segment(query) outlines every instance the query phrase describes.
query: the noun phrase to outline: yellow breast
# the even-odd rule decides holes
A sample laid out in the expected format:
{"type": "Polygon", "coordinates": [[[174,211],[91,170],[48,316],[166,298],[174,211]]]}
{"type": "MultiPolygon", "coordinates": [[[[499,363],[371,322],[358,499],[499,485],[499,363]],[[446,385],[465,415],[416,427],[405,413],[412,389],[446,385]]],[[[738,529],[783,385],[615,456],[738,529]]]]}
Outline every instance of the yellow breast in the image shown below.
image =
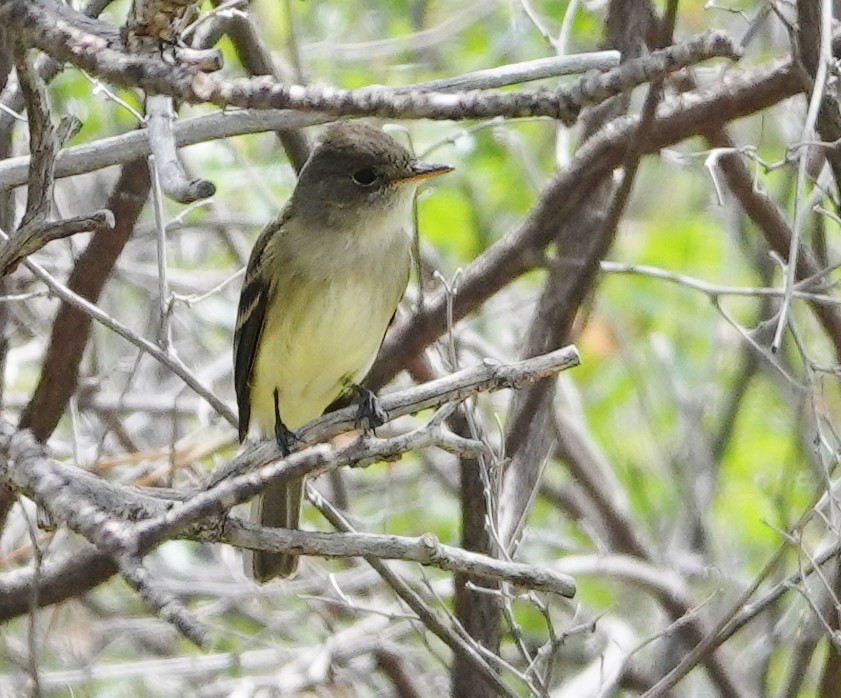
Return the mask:
{"type": "Polygon", "coordinates": [[[273,435],[275,426],[274,391],[278,391],[279,414],[284,424],[292,430],[321,415],[334,400],[364,379],[373,364],[387,328],[406,286],[410,260],[407,241],[398,254],[389,254],[387,263],[378,259],[362,268],[351,267],[344,273],[325,278],[308,279],[298,275],[289,275],[279,280],[273,290],[257,351],[251,377],[252,425],[262,437],[273,435]]]}

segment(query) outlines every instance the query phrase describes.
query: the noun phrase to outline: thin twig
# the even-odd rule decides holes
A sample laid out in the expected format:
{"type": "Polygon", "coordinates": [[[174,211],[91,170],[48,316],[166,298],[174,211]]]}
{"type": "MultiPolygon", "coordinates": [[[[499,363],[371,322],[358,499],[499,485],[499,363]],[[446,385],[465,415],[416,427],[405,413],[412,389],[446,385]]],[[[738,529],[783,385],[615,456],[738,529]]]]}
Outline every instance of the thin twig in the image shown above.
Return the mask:
{"type": "MultiPolygon", "coordinates": [[[[236,425],[236,416],[231,409],[201,383],[197,377],[178,361],[144,338],[138,335],[121,322],[111,317],[94,305],[59,282],[40,265],[32,260],[26,259],[24,264],[36,277],[48,286],[51,292],[70,305],[81,310],[93,319],[107,327],[158,361],[169,369],[212,406],[217,413],[232,425],[236,425]]],[[[0,237],[5,237],[1,230],[0,237]]]]}
{"type": "Polygon", "coordinates": [[[571,74],[584,73],[591,70],[604,71],[615,68],[619,63],[620,55],[618,51],[603,51],[544,58],[509,64],[495,68],[480,70],[457,76],[413,84],[405,89],[411,90],[447,92],[461,90],[489,89],[571,74]]]}
{"type": "MultiPolygon", "coordinates": [[[[411,587],[396,574],[381,560],[372,557],[365,559],[396,593],[418,616],[428,630],[449,646],[453,653],[469,663],[479,676],[503,695],[513,698],[518,695],[502,679],[482,655],[480,648],[471,639],[451,630],[411,587]]],[[[308,494],[319,510],[338,530],[348,532],[353,531],[353,527],[331,504],[319,496],[312,486],[308,486],[308,494]]]]}
{"type": "MultiPolygon", "coordinates": [[[[811,149],[810,145],[805,145],[799,152],[792,230],[784,286],[785,293],[780,310],[775,333],[771,346],[772,351],[777,352],[780,348],[785,330],[787,325],[793,290],[795,285],[797,264],[804,220],[808,210],[803,211],[803,202],[805,195],[806,169],[811,149]]],[[[802,141],[807,144],[816,139],[815,127],[826,87],[829,66],[832,61],[831,38],[832,7],[828,0],[824,0],[820,4],[822,8],[820,27],[820,57],[802,133],[802,141]]]]}

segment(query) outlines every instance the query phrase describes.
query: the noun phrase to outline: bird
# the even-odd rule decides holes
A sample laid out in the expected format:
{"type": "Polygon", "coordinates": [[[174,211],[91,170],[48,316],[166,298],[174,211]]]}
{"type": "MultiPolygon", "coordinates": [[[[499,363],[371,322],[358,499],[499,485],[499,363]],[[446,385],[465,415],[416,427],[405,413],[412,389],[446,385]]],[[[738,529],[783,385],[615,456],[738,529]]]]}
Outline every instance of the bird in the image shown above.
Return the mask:
{"type": "MultiPolygon", "coordinates": [[[[234,334],[234,376],[240,443],[251,434],[263,439],[274,437],[285,456],[294,448],[295,430],[336,404],[359,398],[359,420],[375,428],[385,419],[374,394],[361,386],[372,366],[407,285],[411,266],[411,243],[408,231],[416,188],[422,180],[452,171],[451,166],[422,162],[384,131],[364,123],[339,121],[328,127],[301,171],[288,203],[259,235],[250,255],[241,292],[234,334]]],[[[296,529],[299,523],[304,481],[296,478],[271,485],[252,502],[251,519],[266,527],[296,529]]],[[[296,572],[299,556],[285,552],[245,551],[245,572],[257,582],[288,577],[296,572]]]]}

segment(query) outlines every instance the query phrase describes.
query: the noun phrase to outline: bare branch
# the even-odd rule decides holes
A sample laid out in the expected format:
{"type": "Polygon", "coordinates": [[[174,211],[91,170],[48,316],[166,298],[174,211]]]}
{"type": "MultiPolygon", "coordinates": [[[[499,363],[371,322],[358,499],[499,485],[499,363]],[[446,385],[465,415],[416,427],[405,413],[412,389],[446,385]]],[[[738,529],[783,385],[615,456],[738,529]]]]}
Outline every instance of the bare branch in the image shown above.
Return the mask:
{"type": "MultiPolygon", "coordinates": [[[[397,575],[381,560],[374,558],[366,558],[368,562],[406,604],[417,614],[427,629],[448,645],[458,659],[467,663],[474,671],[477,678],[485,685],[492,687],[501,694],[512,698],[518,694],[505,684],[499,675],[488,663],[489,657],[481,652],[481,647],[476,645],[469,636],[465,637],[449,628],[412,588],[397,575]]],[[[353,528],[338,511],[323,499],[319,498],[316,502],[321,513],[340,531],[349,531],[353,528]]]]}
{"type": "Polygon", "coordinates": [[[140,87],[150,94],[166,94],[185,102],[209,102],[222,106],[273,108],[291,108],[329,113],[338,116],[367,116],[434,119],[539,116],[556,118],[569,124],[574,123],[581,109],[601,102],[614,95],[697,62],[717,57],[735,58],[739,53],[725,34],[712,32],[629,63],[603,76],[589,75],[567,90],[520,93],[473,93],[454,95],[435,93],[410,93],[378,87],[352,91],[320,87],[286,86],[266,77],[250,79],[220,80],[189,67],[169,65],[159,60],[132,55],[107,46],[107,42],[66,23],[55,24],[53,5],[45,0],[10,0],[0,10],[0,19],[4,18],[18,29],[28,41],[55,58],[67,61],[113,83],[140,87]]]}
{"type": "Polygon", "coordinates": [[[209,180],[188,178],[178,158],[173,130],[173,121],[172,98],[161,95],[149,96],[146,103],[147,126],[151,151],[154,156],[154,165],[158,171],[163,192],[168,197],[180,203],[188,204],[200,199],[209,198],[215,194],[216,188],[209,180]]]}
{"type": "Polygon", "coordinates": [[[452,572],[460,572],[488,579],[509,583],[522,588],[548,592],[571,598],[575,592],[574,582],[569,576],[530,564],[500,560],[481,554],[442,544],[433,534],[427,533],[417,538],[363,533],[318,533],[287,529],[262,528],[250,523],[231,518],[225,522],[221,539],[239,547],[272,551],[289,551],[297,554],[324,557],[370,557],[414,562],[452,572]]]}
{"type": "Polygon", "coordinates": [[[102,210],[88,216],[83,216],[52,222],[39,223],[31,221],[21,227],[0,249],[0,276],[12,273],[25,258],[39,250],[52,241],[63,239],[79,233],[91,232],[96,233],[110,231],[115,227],[115,216],[108,210],[102,210]]]}
{"type": "MultiPolygon", "coordinates": [[[[176,146],[181,147],[232,136],[281,129],[295,129],[322,123],[331,120],[327,115],[314,113],[308,114],[286,110],[231,110],[176,121],[173,128],[176,146]]],[[[66,177],[97,170],[112,165],[124,163],[152,154],[147,131],[131,131],[131,132],[68,148],[59,153],[56,162],[56,177],[66,177]]],[[[0,191],[26,183],[29,156],[20,156],[0,161],[0,191]]]]}
{"type": "MultiPolygon", "coordinates": [[[[794,234],[782,211],[772,198],[755,187],[751,173],[735,150],[735,144],[727,134],[720,130],[714,130],[707,135],[708,142],[714,147],[729,149],[718,161],[728,187],[749,217],[760,230],[770,248],[791,265],[795,273],[795,279],[809,280],[810,289],[819,293],[826,288],[825,275],[813,254],[807,249],[800,247],[794,260],[788,260],[794,234]]],[[[841,312],[819,298],[811,299],[813,311],[820,321],[835,350],[836,357],[841,357],[841,312]]],[[[800,294],[795,286],[789,291],[794,298],[800,294]]]]}
{"type": "MultiPolygon", "coordinates": [[[[429,426],[390,439],[365,439],[341,448],[320,443],[277,462],[277,445],[267,442],[250,449],[215,474],[210,489],[178,503],[156,498],[130,488],[118,488],[84,471],[51,461],[26,432],[17,432],[2,422],[0,453],[8,456],[0,461],[0,476],[47,509],[54,520],[67,523],[108,555],[114,556],[121,572],[129,577],[159,612],[173,608],[171,600],[143,582],[146,573],[136,567],[133,558],[145,554],[164,540],[180,534],[201,520],[222,513],[234,505],[248,500],[274,481],[306,474],[314,475],[346,464],[363,465],[393,457],[411,450],[438,445],[440,428],[434,420],[429,426]]],[[[486,364],[419,387],[380,398],[391,419],[480,391],[519,385],[576,364],[577,354],[572,346],[551,354],[508,366],[486,364]]],[[[481,574],[521,584],[532,584],[568,595],[575,592],[572,580],[527,568],[523,565],[486,559],[441,546],[421,538],[421,543],[403,543],[409,558],[448,569],[478,565],[481,574]]],[[[302,442],[323,439],[354,427],[355,408],[346,408],[318,419],[301,430],[302,442]]],[[[323,538],[294,538],[295,531],[289,545],[301,546],[303,552],[325,550],[323,538]]],[[[209,540],[222,540],[218,519],[192,532],[209,540]]],[[[187,614],[182,612],[177,622],[192,639],[199,639],[187,614]]],[[[99,583],[116,569],[103,563],[91,583],[99,583]]],[[[395,539],[384,547],[373,546],[371,555],[394,549],[395,539]]],[[[54,594],[46,592],[38,597],[46,603],[55,602],[54,594]]],[[[43,575],[51,585],[54,573],[51,566],[43,575]]],[[[270,533],[269,544],[280,544],[270,533]]]]}
{"type": "Polygon", "coordinates": [[[231,409],[201,383],[195,375],[175,358],[132,330],[125,324],[107,314],[95,305],[56,280],[42,267],[31,260],[25,260],[26,266],[36,277],[48,286],[53,293],[67,303],[108,328],[138,348],[151,356],[168,368],[214,408],[218,414],[232,424],[236,423],[235,415],[231,409]]]}
{"type": "Polygon", "coordinates": [[[458,76],[417,83],[406,89],[430,91],[450,91],[484,89],[490,89],[553,77],[595,71],[607,71],[616,67],[619,63],[620,55],[618,51],[609,50],[589,53],[550,57],[510,64],[501,67],[475,71],[458,76]]]}
{"type": "MultiPolygon", "coordinates": [[[[459,401],[479,392],[519,387],[577,365],[579,359],[575,347],[568,346],[547,354],[506,365],[487,359],[481,364],[407,390],[381,396],[380,401],[390,420],[453,401],[459,401]]],[[[356,407],[347,407],[327,414],[304,425],[296,431],[300,446],[318,443],[356,428],[356,407]]],[[[216,470],[209,479],[209,484],[214,485],[224,479],[279,459],[282,455],[276,443],[270,439],[248,449],[230,463],[216,470]]]]}
{"type": "Polygon", "coordinates": [[[33,155],[30,162],[26,209],[20,228],[24,228],[28,222],[42,222],[48,215],[52,200],[53,186],[53,170],[55,155],[61,146],[51,122],[45,86],[43,81],[34,69],[28,50],[18,45],[16,56],[16,69],[21,90],[27,110],[30,135],[30,151],[33,155]]]}
{"type": "MultiPolygon", "coordinates": [[[[100,509],[92,500],[76,496],[75,489],[66,481],[71,470],[58,468],[49,462],[43,446],[35,441],[30,432],[16,431],[5,421],[0,426],[1,453],[0,462],[4,478],[25,492],[47,511],[53,521],[60,521],[87,539],[102,551],[113,556],[122,575],[141,597],[165,620],[172,623],[189,639],[201,646],[206,644],[207,639],[199,624],[175,597],[159,589],[140,562],[136,536],[130,524],[123,524],[111,519],[110,514],[100,509]]],[[[91,475],[83,478],[87,486],[94,484],[91,475]]],[[[102,481],[102,486],[113,491],[113,487],[102,481]]],[[[98,482],[92,491],[100,489],[98,482]]]]}
{"type": "MultiPolygon", "coordinates": [[[[680,101],[668,102],[658,113],[653,142],[645,144],[647,154],[703,132],[705,126],[723,124],[763,109],[798,93],[802,86],[792,72],[791,64],[787,62],[747,71],[726,79],[723,85],[696,93],[686,93],[680,101]]],[[[228,111],[180,120],[173,125],[177,147],[238,135],[276,130],[297,129],[329,121],[331,117],[324,113],[305,113],[288,110],[256,110],[228,111]]],[[[137,131],[62,150],[57,156],[56,177],[67,177],[146,156],[151,153],[146,133],[137,131]]],[[[25,183],[29,159],[27,155],[0,161],[0,190],[25,183]]],[[[600,147],[610,151],[623,147],[623,138],[630,138],[632,133],[627,123],[613,124],[610,143],[602,142],[600,147]]],[[[606,157],[619,161],[609,152],[601,152],[606,157]]]]}

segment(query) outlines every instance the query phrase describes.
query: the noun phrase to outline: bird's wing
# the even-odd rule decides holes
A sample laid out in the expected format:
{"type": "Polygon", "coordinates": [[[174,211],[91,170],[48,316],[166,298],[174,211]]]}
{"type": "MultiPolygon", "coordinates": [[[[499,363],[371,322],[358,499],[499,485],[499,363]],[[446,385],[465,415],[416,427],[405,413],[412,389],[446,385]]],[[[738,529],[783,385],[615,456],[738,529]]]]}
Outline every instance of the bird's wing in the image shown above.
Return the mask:
{"type": "Polygon", "coordinates": [[[258,239],[249,260],[240,297],[234,337],[234,378],[239,417],[238,428],[240,441],[244,440],[249,427],[251,408],[250,389],[251,376],[264,324],[269,295],[269,288],[262,270],[264,251],[271,234],[277,231],[269,226],[258,239]]]}

